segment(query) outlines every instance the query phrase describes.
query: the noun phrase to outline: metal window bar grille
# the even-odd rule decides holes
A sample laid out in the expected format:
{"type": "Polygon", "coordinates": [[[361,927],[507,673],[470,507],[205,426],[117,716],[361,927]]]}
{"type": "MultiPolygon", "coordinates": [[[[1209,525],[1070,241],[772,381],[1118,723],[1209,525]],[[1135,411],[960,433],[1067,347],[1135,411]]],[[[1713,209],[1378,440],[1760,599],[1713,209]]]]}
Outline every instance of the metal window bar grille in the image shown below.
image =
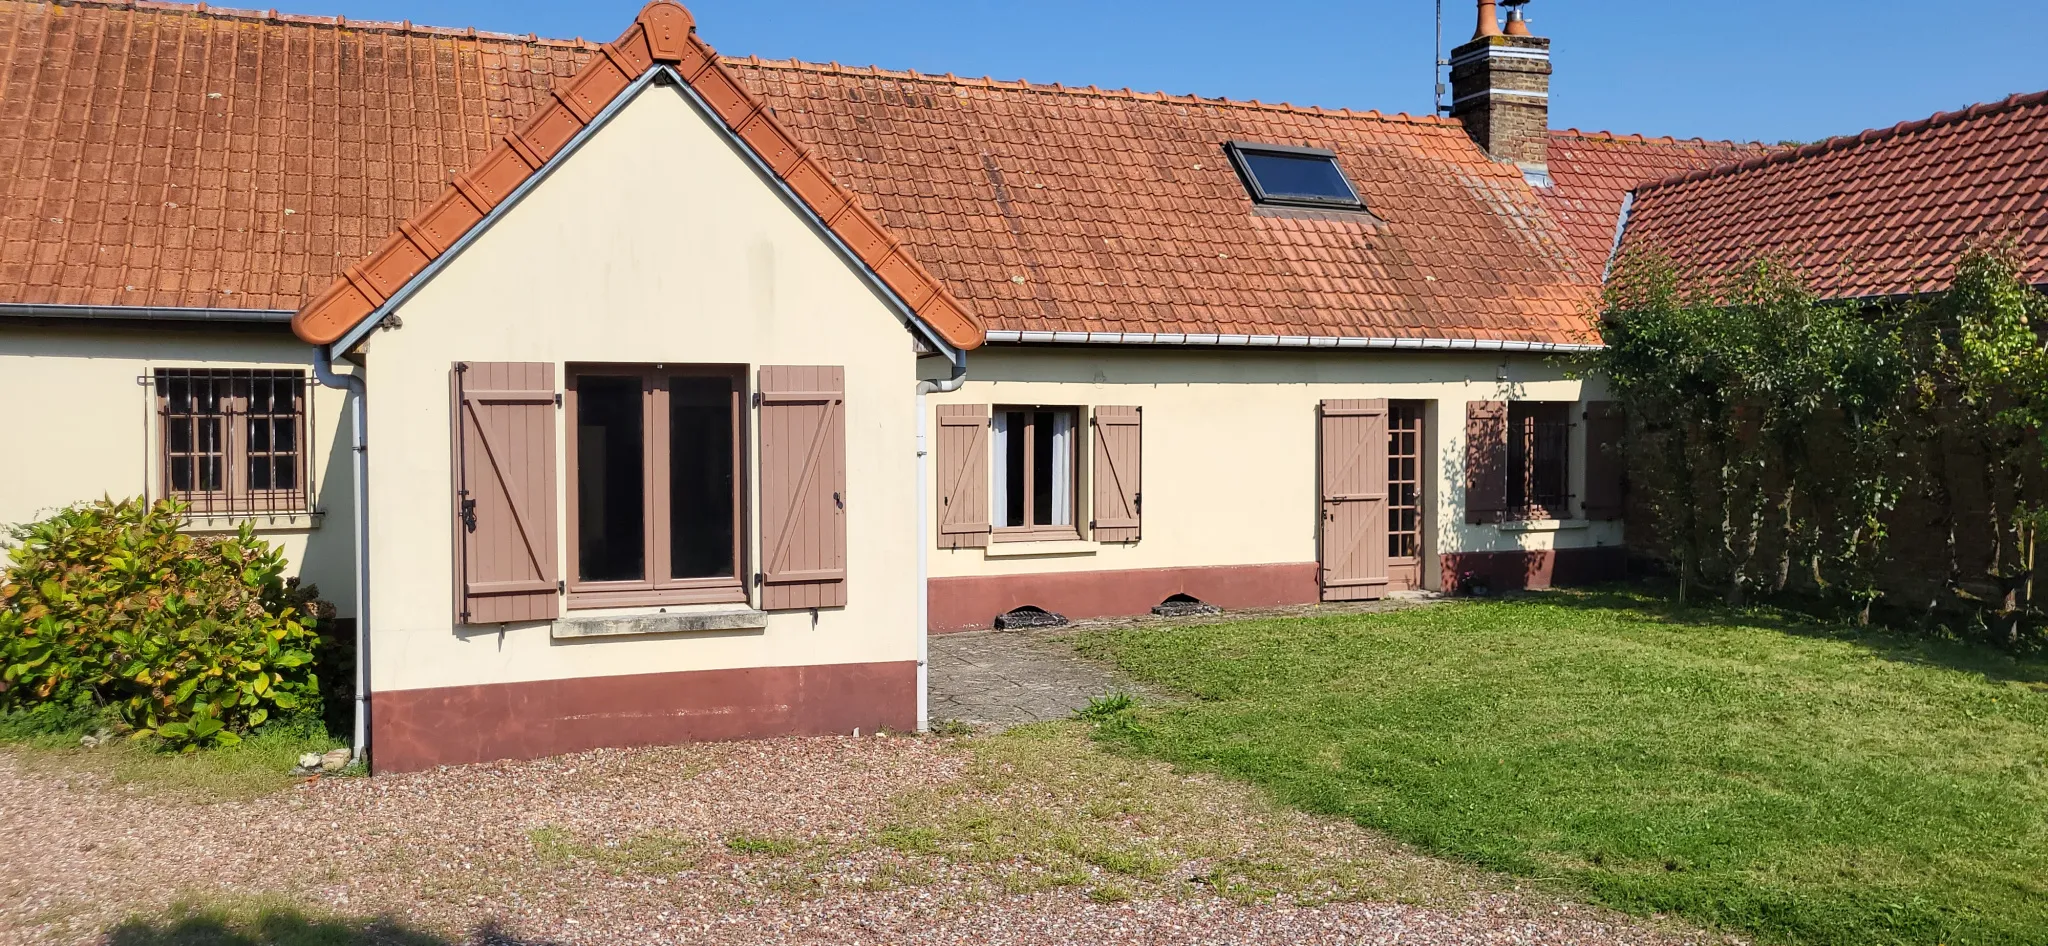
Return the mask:
{"type": "Polygon", "coordinates": [[[140,383],[153,385],[157,412],[161,495],[187,502],[192,517],[302,512],[310,508],[307,438],[310,410],[305,371],[276,369],[166,369],[138,379],[140,383]]]}
{"type": "Polygon", "coordinates": [[[1422,405],[1410,403],[1395,403],[1389,407],[1388,481],[1388,556],[1393,559],[1415,558],[1420,554],[1421,518],[1421,457],[1422,405]]]}
{"type": "Polygon", "coordinates": [[[1568,518],[1571,495],[1569,491],[1569,460],[1571,423],[1526,417],[1519,418],[1510,435],[1510,507],[1521,518],[1568,518]]]}

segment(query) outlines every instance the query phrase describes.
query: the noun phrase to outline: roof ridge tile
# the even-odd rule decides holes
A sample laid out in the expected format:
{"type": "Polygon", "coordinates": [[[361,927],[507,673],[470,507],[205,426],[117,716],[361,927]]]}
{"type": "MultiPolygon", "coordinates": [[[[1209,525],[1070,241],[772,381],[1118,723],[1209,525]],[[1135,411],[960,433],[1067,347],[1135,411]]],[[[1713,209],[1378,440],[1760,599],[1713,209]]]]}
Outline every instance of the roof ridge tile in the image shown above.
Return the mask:
{"type": "Polygon", "coordinates": [[[1358,112],[1346,107],[1331,109],[1319,106],[1202,96],[1194,93],[1136,92],[1129,88],[1109,89],[1096,86],[1067,86],[1059,82],[1041,83],[1027,79],[997,80],[985,75],[977,79],[956,77],[953,73],[940,74],[922,73],[915,69],[884,69],[877,65],[860,67],[848,66],[837,62],[819,63],[792,58],[725,57],[729,64],[743,64],[753,68],[819,73],[864,75],[936,83],[1009,89],[1065,96],[1177,101],[1218,106],[1304,114],[1340,114],[1375,117],[1379,120],[1443,126],[1461,126],[1452,118],[1405,113],[1358,112]]]}
{"type": "Polygon", "coordinates": [[[2032,93],[2017,93],[1999,101],[1977,103],[1965,109],[1936,113],[1926,118],[1900,122],[1888,128],[1868,129],[1856,134],[1836,136],[1796,148],[1779,150],[1741,163],[1677,174],[1643,186],[1645,190],[1686,184],[1775,164],[1781,164],[1868,145],[1879,144],[1922,131],[1940,129],[1962,121],[2015,111],[2048,102],[2048,89],[2032,93]]]}
{"type": "Polygon", "coordinates": [[[275,8],[260,10],[210,6],[206,2],[184,3],[167,0],[46,0],[53,6],[89,7],[118,10],[138,10],[187,14],[216,19],[332,26],[358,31],[441,37],[454,36],[486,40],[509,41],[566,48],[591,48],[594,44],[586,43],[580,38],[570,40],[543,38],[531,33],[525,35],[478,30],[473,27],[450,27],[414,24],[410,21],[351,20],[343,15],[281,13],[275,8]]]}

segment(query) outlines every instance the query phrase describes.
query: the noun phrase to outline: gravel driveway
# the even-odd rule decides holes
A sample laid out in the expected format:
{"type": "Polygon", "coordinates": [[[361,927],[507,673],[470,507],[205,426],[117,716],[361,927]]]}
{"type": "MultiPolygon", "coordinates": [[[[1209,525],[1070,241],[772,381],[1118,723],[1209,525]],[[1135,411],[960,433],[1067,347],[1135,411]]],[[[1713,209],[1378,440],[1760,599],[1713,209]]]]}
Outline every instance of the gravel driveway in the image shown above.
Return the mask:
{"type": "Polygon", "coordinates": [[[250,801],[205,803],[114,784],[47,756],[0,750],[0,943],[104,943],[110,926],[134,918],[116,943],[185,942],[159,932],[166,910],[176,902],[288,902],[314,916],[381,918],[419,937],[358,936],[350,942],[656,943],[1293,944],[1581,944],[1697,942],[1681,931],[1562,903],[1408,851],[1358,827],[1275,810],[1244,788],[1100,753],[1074,731],[994,749],[1014,736],[815,738],[589,753],[533,762],[489,764],[370,779],[325,779],[250,801]],[[1287,896],[1222,895],[1224,870],[1300,872],[1303,864],[1344,866],[1332,903],[1298,883],[1287,896]],[[1104,838],[1152,853],[1126,864],[1089,847],[1104,838]],[[1243,840],[1189,838],[1188,831],[1230,833],[1242,824],[1266,833],[1243,840]],[[1399,895],[1344,902],[1343,890],[1402,890],[1399,895]],[[1157,808],[1149,798],[1178,796],[1184,808],[1157,808]]]}

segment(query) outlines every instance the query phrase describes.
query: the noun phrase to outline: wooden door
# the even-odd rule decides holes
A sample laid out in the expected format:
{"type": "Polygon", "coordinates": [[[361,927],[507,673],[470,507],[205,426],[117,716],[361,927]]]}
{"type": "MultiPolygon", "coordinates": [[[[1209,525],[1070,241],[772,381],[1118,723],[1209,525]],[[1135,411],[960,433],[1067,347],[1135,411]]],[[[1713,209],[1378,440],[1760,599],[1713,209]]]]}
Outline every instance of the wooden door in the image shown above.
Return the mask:
{"type": "Polygon", "coordinates": [[[1325,601],[1368,600],[1383,597],[1389,586],[1388,537],[1388,404],[1384,399],[1364,400],[1325,400],[1320,409],[1320,479],[1321,517],[1319,533],[1322,597],[1325,601]]]}

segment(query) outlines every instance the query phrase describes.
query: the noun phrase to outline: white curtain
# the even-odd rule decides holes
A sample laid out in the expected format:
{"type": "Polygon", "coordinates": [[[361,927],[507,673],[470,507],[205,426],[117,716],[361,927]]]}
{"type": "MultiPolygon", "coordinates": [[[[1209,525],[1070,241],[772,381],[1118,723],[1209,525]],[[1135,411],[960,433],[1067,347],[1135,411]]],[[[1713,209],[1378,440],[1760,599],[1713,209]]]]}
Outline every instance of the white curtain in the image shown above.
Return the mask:
{"type": "Polygon", "coordinates": [[[1053,413],[1054,424],[1052,443],[1052,514],[1051,523],[1055,525],[1072,525],[1073,498],[1072,487],[1071,445],[1073,438],[1073,415],[1062,411],[1053,413]]]}
{"type": "Polygon", "coordinates": [[[1007,520],[1008,500],[1007,456],[1009,423],[1012,416],[1009,412],[996,411],[993,416],[993,433],[990,445],[990,522],[999,528],[1011,525],[1007,520]]]}

